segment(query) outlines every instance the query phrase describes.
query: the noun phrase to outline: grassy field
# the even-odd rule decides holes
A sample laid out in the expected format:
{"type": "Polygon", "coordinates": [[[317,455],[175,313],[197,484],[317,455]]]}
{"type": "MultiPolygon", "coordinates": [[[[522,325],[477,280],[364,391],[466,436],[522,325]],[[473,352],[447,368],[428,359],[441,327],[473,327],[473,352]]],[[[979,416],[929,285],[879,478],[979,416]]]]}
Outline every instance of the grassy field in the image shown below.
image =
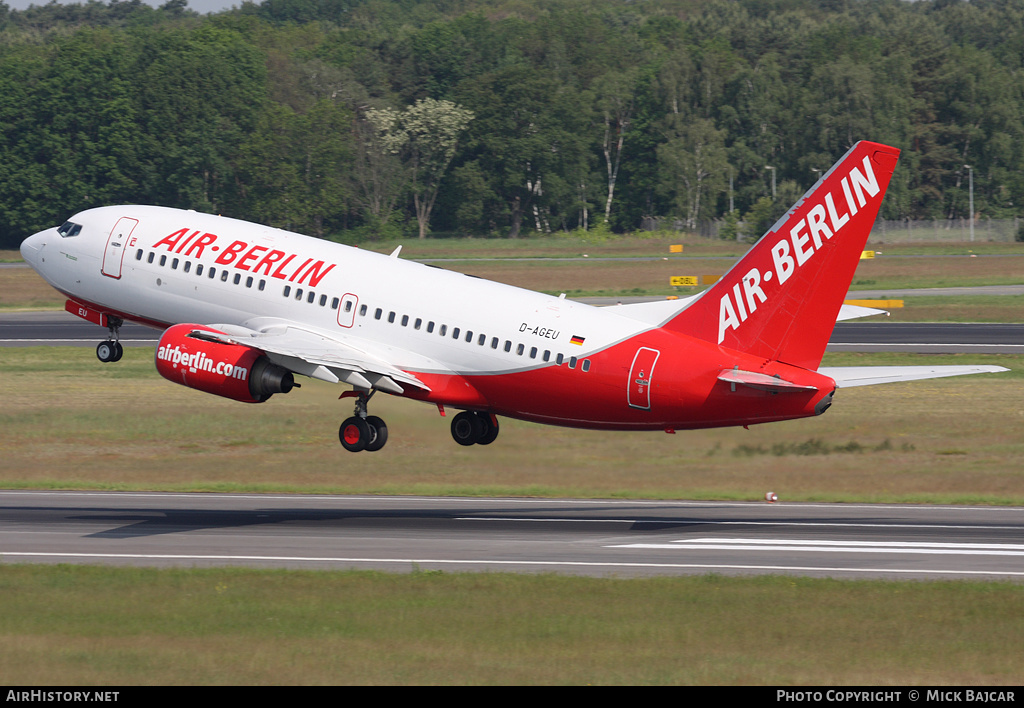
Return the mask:
{"type": "Polygon", "coordinates": [[[1012,422],[1024,420],[1024,361],[1018,356],[829,355],[825,364],[993,362],[1013,369],[1008,373],[840,390],[832,407],[823,417],[751,427],[679,432],[615,433],[557,428],[503,419],[501,435],[492,446],[461,448],[450,439],[449,422],[433,406],[381,395],[373,400],[373,412],[387,419],[391,438],[381,453],[349,455],[337,443],[337,424],[351,412],[351,402],[337,400],[341,387],[310,380],[301,389],[256,406],[218,398],[166,382],[153,370],[152,349],[129,349],[118,365],[101,366],[90,348],[0,348],[0,456],[0,486],[117,489],[232,490],[471,495],[529,495],[725,499],[758,499],[770,488],[786,500],[1024,503],[1024,442],[1012,422]]]}
{"type": "Polygon", "coordinates": [[[82,567],[0,566],[0,674],[8,683],[24,685],[225,685],[478,684],[670,685],[691,684],[776,685],[1020,685],[1024,675],[1020,637],[1024,635],[1024,586],[1010,583],[837,581],[782,577],[739,578],[705,577],[603,580],[549,575],[265,571],[114,569],[82,567]]]}

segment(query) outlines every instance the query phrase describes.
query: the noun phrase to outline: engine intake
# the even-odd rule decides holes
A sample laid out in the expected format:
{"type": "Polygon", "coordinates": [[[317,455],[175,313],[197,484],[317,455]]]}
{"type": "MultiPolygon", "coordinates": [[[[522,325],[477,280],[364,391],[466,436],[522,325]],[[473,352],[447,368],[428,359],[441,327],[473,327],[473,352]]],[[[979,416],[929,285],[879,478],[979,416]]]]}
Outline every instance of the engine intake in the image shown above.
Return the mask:
{"type": "Polygon", "coordinates": [[[270,361],[263,351],[243,345],[226,343],[188,336],[195,330],[217,334],[225,333],[202,325],[180,324],[168,328],[161,337],[156,352],[155,362],[158,372],[166,379],[185,386],[242,402],[255,403],[263,402],[276,393],[287,393],[296,385],[292,372],[270,361]]]}

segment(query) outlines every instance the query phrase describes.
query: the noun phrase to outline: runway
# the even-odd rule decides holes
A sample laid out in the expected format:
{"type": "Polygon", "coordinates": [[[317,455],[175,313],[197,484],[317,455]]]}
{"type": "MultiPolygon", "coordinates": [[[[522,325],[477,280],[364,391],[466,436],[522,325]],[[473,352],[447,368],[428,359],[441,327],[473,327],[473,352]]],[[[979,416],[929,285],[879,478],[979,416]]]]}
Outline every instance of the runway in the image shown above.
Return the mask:
{"type": "MultiPolygon", "coordinates": [[[[896,351],[927,353],[1024,353],[1024,324],[982,323],[978,324],[936,323],[842,322],[835,326],[828,350],[869,352],[896,351]]],[[[63,311],[0,313],[0,347],[51,346],[70,346],[93,347],[106,338],[106,330],[63,311]]],[[[127,347],[155,346],[160,337],[160,331],[129,323],[120,328],[120,342],[127,347]]]]}
{"type": "Polygon", "coordinates": [[[233,566],[320,569],[369,569],[397,572],[436,570],[451,572],[528,572],[624,577],[716,573],[730,575],[782,574],[843,578],[1024,580],[1024,512],[1023,508],[893,505],[752,503],[551,499],[502,499],[284,495],[0,491],[0,559],[6,563],[70,563],[190,567],[233,566]]]}

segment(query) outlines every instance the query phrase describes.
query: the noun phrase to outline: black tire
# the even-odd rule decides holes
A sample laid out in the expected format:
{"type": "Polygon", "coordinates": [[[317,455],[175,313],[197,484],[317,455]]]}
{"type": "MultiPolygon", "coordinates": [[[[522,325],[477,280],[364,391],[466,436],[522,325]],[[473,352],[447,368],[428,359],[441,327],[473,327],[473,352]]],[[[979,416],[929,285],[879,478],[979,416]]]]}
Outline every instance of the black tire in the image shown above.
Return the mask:
{"type": "Polygon", "coordinates": [[[465,446],[470,446],[477,443],[481,438],[483,434],[483,424],[478,416],[474,413],[467,411],[463,411],[454,417],[451,424],[451,431],[453,439],[459,444],[465,446]]]}
{"type": "Polygon", "coordinates": [[[356,417],[349,417],[341,425],[339,429],[339,440],[344,448],[351,452],[360,452],[366,448],[371,439],[371,434],[370,427],[364,419],[356,417]]]}
{"type": "Polygon", "coordinates": [[[120,361],[123,355],[123,346],[118,342],[113,342],[114,350],[114,355],[111,361],[114,362],[120,361]]]}
{"type": "Polygon", "coordinates": [[[386,424],[380,417],[374,416],[369,416],[364,420],[369,426],[372,438],[366,445],[365,450],[371,452],[378,451],[386,444],[388,437],[388,429],[386,424]]]}
{"type": "Polygon", "coordinates": [[[114,357],[116,352],[115,343],[111,341],[105,341],[98,344],[96,350],[97,358],[102,362],[106,363],[116,361],[114,357]]]}
{"type": "Polygon", "coordinates": [[[499,427],[497,419],[486,413],[479,413],[477,414],[481,421],[483,426],[483,432],[476,444],[487,445],[493,442],[497,438],[499,431],[499,427]]]}

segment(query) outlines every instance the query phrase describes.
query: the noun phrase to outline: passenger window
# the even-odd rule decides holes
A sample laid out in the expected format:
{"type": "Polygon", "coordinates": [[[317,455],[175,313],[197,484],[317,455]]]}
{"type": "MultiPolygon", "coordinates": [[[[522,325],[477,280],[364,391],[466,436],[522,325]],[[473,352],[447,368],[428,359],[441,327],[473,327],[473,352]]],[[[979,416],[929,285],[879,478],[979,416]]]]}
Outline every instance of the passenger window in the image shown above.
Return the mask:
{"type": "Polygon", "coordinates": [[[189,261],[185,261],[183,268],[183,272],[188,273],[190,272],[191,266],[191,262],[189,261]]]}
{"type": "Polygon", "coordinates": [[[222,282],[227,282],[229,275],[228,271],[226,270],[222,270],[221,274],[221,278],[222,282]]]}
{"type": "Polygon", "coordinates": [[[403,315],[401,321],[401,326],[406,327],[408,324],[409,320],[409,316],[407,315],[403,315]]]}
{"type": "Polygon", "coordinates": [[[261,279],[258,288],[262,292],[265,288],[266,281],[261,279]]]}
{"type": "Polygon", "coordinates": [[[202,263],[198,264],[197,263],[196,274],[197,276],[201,276],[203,272],[204,267],[202,263]]]}
{"type": "Polygon", "coordinates": [[[549,350],[545,350],[543,354],[543,361],[548,362],[550,359],[551,352],[549,350]]]}
{"type": "Polygon", "coordinates": [[[478,340],[478,345],[483,347],[486,341],[486,335],[480,334],[478,340]]]}
{"type": "Polygon", "coordinates": [[[493,349],[497,349],[499,343],[499,339],[495,337],[491,339],[491,348],[493,349]]]}
{"type": "Polygon", "coordinates": [[[517,345],[517,355],[523,355],[525,350],[525,346],[521,343],[517,345]]]}
{"type": "Polygon", "coordinates": [[[167,260],[167,256],[165,255],[161,255],[160,259],[159,264],[161,267],[165,266],[167,260]]]}
{"type": "Polygon", "coordinates": [[[446,335],[447,331],[447,325],[443,324],[440,327],[439,331],[439,335],[443,337],[444,336],[446,335]]]}
{"type": "Polygon", "coordinates": [[[428,333],[432,333],[436,324],[432,321],[429,321],[426,330],[428,333]]]}
{"type": "Polygon", "coordinates": [[[155,257],[155,253],[151,252],[150,252],[147,259],[147,262],[151,264],[153,263],[155,257]]]}
{"type": "Polygon", "coordinates": [[[239,282],[240,284],[241,278],[240,274],[236,273],[233,279],[233,284],[238,286],[239,282]]]}
{"type": "Polygon", "coordinates": [[[560,353],[558,353],[556,357],[556,362],[559,366],[560,365],[564,362],[564,354],[560,353]]]}
{"type": "Polygon", "coordinates": [[[504,351],[506,352],[510,352],[511,350],[511,341],[507,340],[506,339],[504,346],[504,351]]]}
{"type": "Polygon", "coordinates": [[[589,372],[591,363],[589,359],[585,359],[582,363],[582,371],[585,372],[589,372]]]}
{"type": "Polygon", "coordinates": [[[172,261],[171,265],[172,269],[176,269],[178,268],[179,260],[178,258],[174,258],[172,261]]]}
{"type": "Polygon", "coordinates": [[[136,256],[136,260],[141,261],[143,254],[143,250],[138,248],[136,256]]]}
{"type": "Polygon", "coordinates": [[[530,354],[530,358],[532,359],[536,358],[538,350],[538,348],[536,347],[531,347],[530,354]]]}
{"type": "Polygon", "coordinates": [[[365,316],[367,312],[367,305],[363,304],[360,308],[359,313],[361,316],[365,316]]]}
{"type": "Polygon", "coordinates": [[[215,277],[216,273],[216,269],[211,267],[208,272],[208,276],[211,280],[215,277]]]}
{"type": "Polygon", "coordinates": [[[290,294],[291,290],[291,286],[286,285],[284,288],[283,292],[283,296],[287,298],[290,294]]]}
{"type": "Polygon", "coordinates": [[[251,288],[255,279],[251,276],[248,276],[246,280],[246,286],[247,288],[251,288]]]}
{"type": "Polygon", "coordinates": [[[460,332],[460,328],[456,327],[454,327],[452,335],[453,339],[458,339],[459,337],[460,332]]]}
{"type": "Polygon", "coordinates": [[[374,313],[374,317],[376,320],[380,320],[382,316],[382,310],[381,308],[377,308],[374,313]]]}
{"type": "Polygon", "coordinates": [[[577,358],[575,357],[570,357],[568,365],[568,368],[572,369],[576,369],[577,358]]]}
{"type": "Polygon", "coordinates": [[[301,301],[303,293],[303,289],[301,288],[296,288],[295,294],[295,298],[297,301],[301,301]]]}
{"type": "Polygon", "coordinates": [[[389,312],[388,322],[390,323],[394,323],[395,322],[396,314],[394,311],[390,311],[392,312],[389,312]]]}
{"type": "Polygon", "coordinates": [[[422,320],[421,318],[417,318],[414,323],[414,329],[418,330],[421,328],[422,324],[422,320]]]}

